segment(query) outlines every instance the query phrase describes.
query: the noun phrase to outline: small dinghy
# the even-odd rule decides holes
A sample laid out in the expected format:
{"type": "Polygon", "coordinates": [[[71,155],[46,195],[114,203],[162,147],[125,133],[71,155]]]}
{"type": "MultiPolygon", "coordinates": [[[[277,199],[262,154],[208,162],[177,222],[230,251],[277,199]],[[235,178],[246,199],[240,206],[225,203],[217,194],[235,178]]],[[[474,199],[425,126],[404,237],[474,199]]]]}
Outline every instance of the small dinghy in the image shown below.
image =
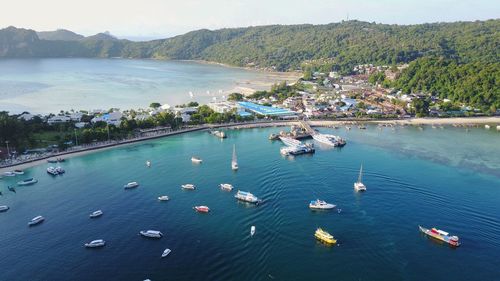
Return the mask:
{"type": "Polygon", "coordinates": [[[168,249],[165,249],[161,256],[163,258],[167,256],[171,253],[171,250],[167,248],[168,249]]]}
{"type": "Polygon", "coordinates": [[[91,213],[89,217],[92,218],[96,218],[102,216],[103,214],[102,210],[96,210],[98,211],[93,211],[95,212],[91,213]]]}
{"type": "Polygon", "coordinates": [[[85,243],[84,246],[87,248],[97,248],[105,246],[106,242],[104,240],[100,239],[96,240],[94,240],[89,243],[85,243]]]}

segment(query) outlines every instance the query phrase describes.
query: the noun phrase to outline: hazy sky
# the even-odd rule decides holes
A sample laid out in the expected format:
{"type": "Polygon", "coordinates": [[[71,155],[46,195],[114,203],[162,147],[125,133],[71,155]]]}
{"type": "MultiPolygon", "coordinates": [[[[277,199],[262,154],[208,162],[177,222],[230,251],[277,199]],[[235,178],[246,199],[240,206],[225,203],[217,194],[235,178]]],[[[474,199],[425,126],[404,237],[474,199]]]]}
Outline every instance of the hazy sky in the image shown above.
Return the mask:
{"type": "Polygon", "coordinates": [[[238,27],[255,25],[308,23],[319,24],[342,21],[347,18],[384,23],[410,24],[428,22],[465,20],[466,21],[496,18],[500,17],[500,0],[326,0],[139,0],[0,0],[0,28],[11,25],[43,31],[63,28],[87,35],[107,30],[120,37],[167,37],[202,28],[216,29],[226,27],[238,27]]]}

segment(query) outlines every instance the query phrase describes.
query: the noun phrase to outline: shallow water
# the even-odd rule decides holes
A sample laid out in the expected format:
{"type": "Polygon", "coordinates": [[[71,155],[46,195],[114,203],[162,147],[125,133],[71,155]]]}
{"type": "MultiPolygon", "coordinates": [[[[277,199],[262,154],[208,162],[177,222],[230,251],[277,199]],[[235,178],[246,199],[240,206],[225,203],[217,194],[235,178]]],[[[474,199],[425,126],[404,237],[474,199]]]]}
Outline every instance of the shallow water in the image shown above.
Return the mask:
{"type": "Polygon", "coordinates": [[[12,207],[7,213],[0,213],[0,248],[4,257],[0,261],[0,280],[185,280],[398,280],[495,280],[500,274],[497,262],[500,258],[500,177],[496,171],[499,164],[498,134],[476,129],[468,131],[452,128],[437,131],[426,127],[423,132],[411,127],[396,130],[369,128],[365,130],[320,129],[347,137],[348,143],[343,149],[331,149],[318,145],[315,155],[284,158],[279,153],[280,142],[268,142],[267,136],[278,129],[227,130],[229,137],[222,141],[204,132],[190,133],[114,149],[70,159],[62,164],[67,172],[64,176],[52,177],[45,173],[46,164],[26,170],[26,176],[0,179],[0,203],[12,207]],[[419,233],[418,224],[429,227],[436,226],[461,237],[463,245],[456,250],[428,239],[419,233]],[[224,182],[232,183],[238,189],[249,191],[265,200],[263,205],[255,206],[237,202],[233,193],[221,191],[217,185],[224,182]],[[333,234],[339,241],[338,246],[329,247],[317,242],[312,235],[318,226],[333,234]],[[317,198],[336,204],[341,211],[313,212],[308,209],[308,202],[317,198]],[[17,188],[17,193],[9,192],[6,187],[23,178],[34,176],[40,180],[36,185],[17,188]],[[366,193],[356,194],[352,187],[362,162],[364,169],[364,181],[368,189],[366,193]],[[148,240],[137,235],[143,229],[158,229],[166,235],[161,240],[148,240]],[[109,242],[103,249],[85,250],[82,243],[101,238],[109,242]],[[237,173],[230,170],[232,144],[236,144],[240,169],[237,173]],[[27,222],[36,215],[46,216],[46,222],[28,229],[27,222]],[[212,211],[208,214],[198,214],[191,208],[196,205],[208,205],[212,211]],[[122,185],[130,181],[137,181],[142,185],[134,190],[123,190],[122,185]],[[183,191],[179,186],[185,183],[196,183],[197,191],[183,191]],[[91,220],[87,216],[96,209],[103,209],[103,217],[91,220]],[[203,163],[195,166],[190,160],[192,155],[201,156],[203,163]],[[159,258],[166,247],[173,250],[166,259],[159,258]],[[170,195],[170,202],[158,202],[159,195],[170,195]],[[256,236],[249,235],[251,225],[256,225],[256,236]],[[152,168],[146,168],[145,160],[152,160],[152,168]]]}

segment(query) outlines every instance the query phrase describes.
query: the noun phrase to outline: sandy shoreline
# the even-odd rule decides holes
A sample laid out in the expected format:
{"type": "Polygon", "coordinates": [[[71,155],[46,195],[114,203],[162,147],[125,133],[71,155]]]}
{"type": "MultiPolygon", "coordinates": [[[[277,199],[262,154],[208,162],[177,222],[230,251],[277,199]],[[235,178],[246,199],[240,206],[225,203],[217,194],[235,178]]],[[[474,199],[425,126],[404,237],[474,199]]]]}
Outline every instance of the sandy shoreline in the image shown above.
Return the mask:
{"type": "MultiPolygon", "coordinates": [[[[51,158],[62,157],[66,159],[82,156],[115,148],[135,144],[160,138],[214,128],[241,129],[271,127],[280,127],[284,126],[297,125],[298,121],[264,121],[266,122],[244,123],[213,125],[208,125],[179,131],[175,131],[170,133],[128,141],[110,144],[106,146],[89,148],[85,150],[81,150],[72,152],[66,152],[41,159],[18,164],[12,166],[0,168],[0,174],[17,169],[25,169],[45,163],[51,158]]],[[[491,125],[491,130],[496,130],[496,126],[500,126],[500,116],[495,117],[443,118],[415,118],[400,120],[368,120],[364,121],[356,120],[316,120],[308,121],[310,125],[314,127],[342,125],[350,123],[386,123],[404,125],[478,125],[487,124],[491,125]]]]}

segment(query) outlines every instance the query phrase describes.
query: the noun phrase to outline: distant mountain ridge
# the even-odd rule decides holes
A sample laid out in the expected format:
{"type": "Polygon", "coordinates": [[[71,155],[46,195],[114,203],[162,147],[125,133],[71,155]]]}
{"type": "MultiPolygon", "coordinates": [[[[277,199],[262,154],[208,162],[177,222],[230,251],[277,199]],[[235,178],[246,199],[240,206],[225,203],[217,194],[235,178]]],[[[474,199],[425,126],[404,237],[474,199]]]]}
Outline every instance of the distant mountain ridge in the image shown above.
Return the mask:
{"type": "Polygon", "coordinates": [[[40,40],[53,40],[72,41],[76,41],[85,38],[85,36],[78,34],[68,30],[62,29],[57,29],[59,30],[51,31],[46,31],[36,32],[40,40]]]}

